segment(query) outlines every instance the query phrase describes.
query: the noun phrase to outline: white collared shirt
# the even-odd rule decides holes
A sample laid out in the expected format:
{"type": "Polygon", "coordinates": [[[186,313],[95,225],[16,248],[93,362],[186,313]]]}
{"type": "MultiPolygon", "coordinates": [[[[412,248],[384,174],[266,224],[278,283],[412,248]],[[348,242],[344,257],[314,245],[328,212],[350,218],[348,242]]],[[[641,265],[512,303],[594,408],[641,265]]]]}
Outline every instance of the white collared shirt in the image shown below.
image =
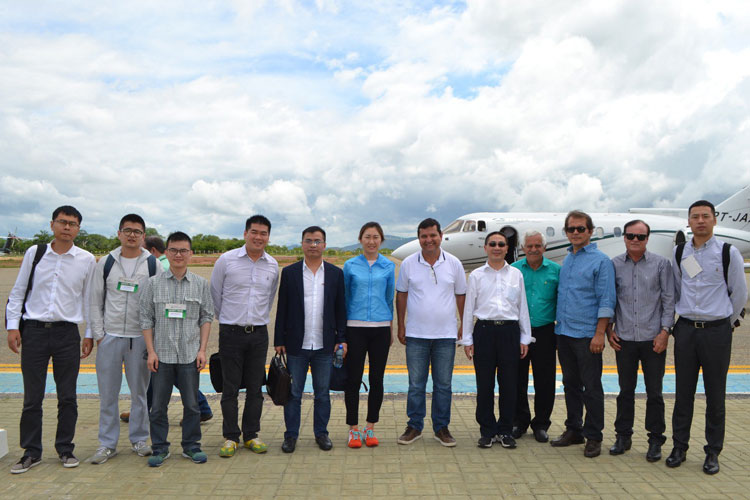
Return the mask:
{"type": "Polygon", "coordinates": [[[222,254],[216,262],[211,277],[211,293],[214,305],[215,316],[221,324],[240,325],[267,325],[270,321],[270,312],[278,285],[279,270],[277,261],[265,251],[256,262],[248,256],[245,245],[222,254]]]}
{"type": "Polygon", "coordinates": [[[421,251],[411,255],[402,262],[396,286],[396,291],[408,293],[407,302],[406,336],[425,339],[456,338],[458,333],[456,295],[466,294],[466,282],[465,273],[461,263],[456,257],[441,249],[441,255],[432,267],[423,259],[421,251]]]}
{"type": "Polygon", "coordinates": [[[506,263],[501,269],[496,270],[486,264],[470,273],[464,310],[463,337],[458,343],[462,345],[473,345],[473,317],[480,320],[505,320],[518,321],[521,334],[520,343],[528,345],[532,341],[530,321],[522,272],[506,263]]]}
{"type": "Polygon", "coordinates": [[[303,259],[302,270],[304,294],[304,312],[305,316],[304,323],[305,325],[302,345],[302,349],[316,350],[323,348],[323,320],[324,298],[324,263],[322,263],[314,274],[303,259]]]}
{"type": "MultiPolygon", "coordinates": [[[[92,254],[73,245],[67,252],[60,254],[53,251],[49,243],[46,252],[36,267],[31,291],[26,302],[26,311],[23,319],[50,322],[66,321],[79,324],[89,319],[89,296],[96,260],[92,254]]],[[[18,329],[22,304],[37,246],[33,245],[26,252],[14,286],[10,293],[7,313],[8,329],[18,329]]],[[[86,333],[88,336],[89,330],[88,324],[86,333]]]]}

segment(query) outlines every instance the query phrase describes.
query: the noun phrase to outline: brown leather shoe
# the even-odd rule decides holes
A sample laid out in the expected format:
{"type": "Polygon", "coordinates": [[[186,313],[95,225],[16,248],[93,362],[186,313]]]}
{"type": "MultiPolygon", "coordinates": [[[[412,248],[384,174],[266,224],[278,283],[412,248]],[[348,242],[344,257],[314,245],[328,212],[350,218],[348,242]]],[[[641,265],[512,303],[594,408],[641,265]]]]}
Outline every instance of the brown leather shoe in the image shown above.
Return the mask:
{"type": "Polygon", "coordinates": [[[398,444],[408,445],[421,438],[421,431],[407,425],[405,432],[397,439],[398,444]]]}
{"type": "Polygon", "coordinates": [[[122,422],[127,423],[129,422],[130,412],[122,412],[119,417],[122,422]]]}
{"type": "Polygon", "coordinates": [[[584,456],[589,458],[593,458],[601,454],[601,441],[598,440],[588,439],[584,450],[584,456]]]}
{"type": "Polygon", "coordinates": [[[452,447],[456,446],[456,440],[452,436],[449,431],[447,427],[444,427],[436,432],[434,438],[442,445],[448,447],[452,447]]]}
{"type": "Polygon", "coordinates": [[[564,447],[576,444],[584,444],[584,439],[582,435],[570,429],[566,429],[559,437],[551,441],[550,442],[551,446],[556,447],[564,447]]]}

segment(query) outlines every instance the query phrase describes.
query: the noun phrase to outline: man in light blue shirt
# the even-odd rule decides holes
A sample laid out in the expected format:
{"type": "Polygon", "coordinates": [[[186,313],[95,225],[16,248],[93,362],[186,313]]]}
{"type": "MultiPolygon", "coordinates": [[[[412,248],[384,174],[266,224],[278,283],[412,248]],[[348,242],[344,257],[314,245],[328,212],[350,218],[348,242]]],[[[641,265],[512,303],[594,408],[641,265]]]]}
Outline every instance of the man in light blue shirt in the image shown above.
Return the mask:
{"type": "Polygon", "coordinates": [[[610,259],[590,242],[594,227],[591,217],[583,212],[571,210],[566,217],[564,229],[571,244],[561,269],[559,281],[555,332],[557,336],[558,355],[562,371],[567,412],[566,429],[562,436],[550,442],[552,446],[567,446],[586,442],[584,456],[591,458],[598,456],[601,451],[602,432],[604,425],[604,396],[601,382],[602,368],[602,354],[607,325],[613,314],[616,300],[614,267],[610,259]],[[584,404],[586,409],[585,423],[583,419],[583,410],[584,404]]]}
{"type": "Polygon", "coordinates": [[[706,456],[703,467],[704,474],[714,474],[719,472],[718,456],[722,449],[725,431],[725,408],[726,382],[731,353],[732,327],[739,317],[747,300],[747,289],[742,256],[736,247],[727,247],[713,236],[713,228],[717,224],[714,205],[704,199],[691,204],[688,213],[688,221],[694,237],[682,246],[677,248],[672,268],[675,286],[675,309],[679,317],[673,331],[675,342],[674,352],[676,385],[675,403],[672,420],[674,447],[665,464],[670,467],[678,467],[685,461],[692,421],[694,400],[699,370],[702,369],[706,401],[705,435],[707,443],[704,449],[706,456]],[[725,269],[725,252],[728,256],[725,269]]]}

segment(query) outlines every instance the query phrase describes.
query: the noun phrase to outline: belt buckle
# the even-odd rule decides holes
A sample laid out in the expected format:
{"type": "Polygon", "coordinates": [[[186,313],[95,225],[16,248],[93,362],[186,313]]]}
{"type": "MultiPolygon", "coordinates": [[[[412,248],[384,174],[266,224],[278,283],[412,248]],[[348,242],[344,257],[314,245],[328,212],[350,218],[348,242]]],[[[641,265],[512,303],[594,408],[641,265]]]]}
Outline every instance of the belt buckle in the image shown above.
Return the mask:
{"type": "Polygon", "coordinates": [[[46,328],[51,328],[53,325],[53,323],[51,322],[45,322],[43,327],[46,328]]]}
{"type": "Polygon", "coordinates": [[[705,324],[707,322],[703,321],[695,321],[694,323],[694,327],[697,328],[703,329],[706,327],[705,324]]]}
{"type": "Polygon", "coordinates": [[[253,325],[245,325],[244,328],[245,333],[253,333],[255,328],[255,326],[253,325]]]}
{"type": "Polygon", "coordinates": [[[495,324],[493,325],[500,326],[501,326],[505,324],[505,320],[496,320],[492,322],[495,324]]]}

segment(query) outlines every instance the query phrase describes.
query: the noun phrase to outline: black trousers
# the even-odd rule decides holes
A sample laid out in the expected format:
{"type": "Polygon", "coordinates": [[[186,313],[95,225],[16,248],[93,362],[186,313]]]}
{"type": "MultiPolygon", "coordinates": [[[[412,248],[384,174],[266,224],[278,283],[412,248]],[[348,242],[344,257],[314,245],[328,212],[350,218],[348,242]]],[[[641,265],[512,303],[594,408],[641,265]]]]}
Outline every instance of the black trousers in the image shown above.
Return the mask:
{"type": "Polygon", "coordinates": [[[662,386],[665,368],[666,350],[660,354],[653,351],[653,341],[630,341],[620,340],[621,350],[616,352],[616,360],[620,390],[617,399],[617,408],[615,424],[615,430],[618,436],[632,436],[634,421],[634,397],[637,380],[639,361],[643,371],[647,397],[645,421],[645,428],[648,433],[649,443],[663,444],[666,440],[664,433],[666,428],[665,419],[665,410],[662,392],[662,386]]]}
{"type": "Polygon", "coordinates": [[[575,338],[563,335],[559,335],[557,339],[558,355],[562,372],[567,414],[566,428],[583,435],[587,439],[601,441],[603,437],[602,432],[604,425],[604,395],[601,381],[602,371],[602,353],[595,354],[590,351],[591,338],[575,338]],[[584,405],[586,410],[585,422],[583,418],[583,413],[584,405]]]}
{"type": "Polygon", "coordinates": [[[221,359],[223,386],[221,405],[223,419],[222,430],[225,439],[240,442],[240,433],[246,442],[258,436],[263,403],[262,387],[265,382],[265,364],[269,341],[267,327],[261,327],[246,333],[242,327],[220,324],[219,341],[219,352],[221,359]],[[238,396],[240,384],[244,380],[247,386],[244,409],[242,419],[242,430],[238,425],[238,396]]]}
{"type": "Polygon", "coordinates": [[[347,327],[347,335],[348,347],[346,364],[347,370],[347,386],[345,392],[346,420],[347,425],[358,425],[359,393],[364,371],[365,358],[369,355],[369,385],[367,422],[374,423],[379,422],[379,413],[382,405],[384,390],[383,382],[391,341],[391,327],[347,327]]]}
{"type": "Polygon", "coordinates": [[[703,369],[703,379],[706,399],[705,436],[707,444],[704,448],[705,452],[721,453],[725,432],[725,408],[726,382],[731,353],[732,333],[729,320],[720,325],[706,328],[697,328],[683,320],[678,320],[674,330],[675,344],[674,351],[676,382],[675,404],[672,419],[674,447],[684,450],[688,450],[694,405],[694,401],[699,370],[703,369]]]}
{"type": "Polygon", "coordinates": [[[514,425],[524,432],[530,426],[533,430],[542,429],[546,431],[551,425],[550,418],[554,407],[556,382],[556,336],[554,332],[554,322],[550,324],[532,328],[532,335],[537,341],[530,343],[527,356],[519,361],[518,388],[514,425]],[[528,377],[530,364],[533,371],[534,394],[534,419],[531,418],[528,396],[528,377]]]}
{"type": "Polygon", "coordinates": [[[473,329],[474,349],[474,361],[477,389],[477,398],[476,419],[480,426],[480,434],[485,437],[491,437],[497,434],[511,434],[513,421],[516,409],[518,367],[520,356],[520,330],[517,322],[510,322],[500,326],[478,320],[473,329]],[[498,401],[499,417],[496,421],[494,411],[494,396],[495,378],[497,378],[499,396],[498,401]]]}
{"type": "Polygon", "coordinates": [[[58,455],[75,450],[73,441],[77,419],[76,383],[80,365],[80,337],[77,325],[72,323],[58,324],[47,328],[34,324],[37,322],[26,322],[22,334],[21,367],[24,385],[24,400],[20,423],[20,447],[26,450],[26,454],[35,458],[42,458],[42,408],[45,391],[48,365],[51,358],[53,363],[53,375],[56,387],[58,404],[57,427],[55,446],[58,455]]]}

